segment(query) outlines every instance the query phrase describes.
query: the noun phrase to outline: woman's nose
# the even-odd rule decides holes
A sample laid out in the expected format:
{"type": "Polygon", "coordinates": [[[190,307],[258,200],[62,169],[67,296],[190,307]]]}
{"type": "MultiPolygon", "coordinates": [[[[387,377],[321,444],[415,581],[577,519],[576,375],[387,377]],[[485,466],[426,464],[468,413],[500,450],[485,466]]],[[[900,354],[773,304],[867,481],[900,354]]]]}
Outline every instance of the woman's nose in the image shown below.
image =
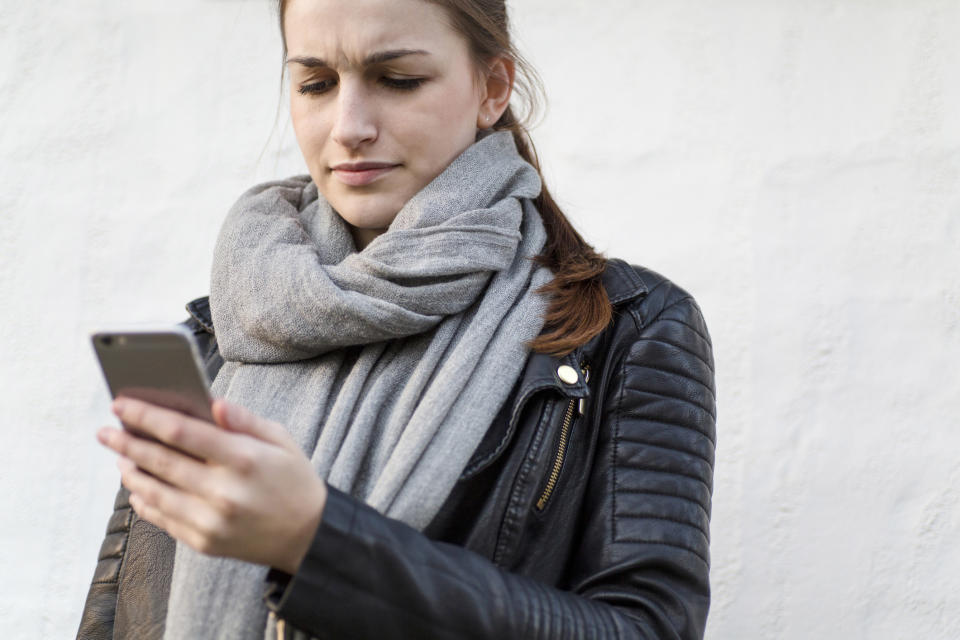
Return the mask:
{"type": "Polygon", "coordinates": [[[331,134],[334,140],[345,147],[353,149],[376,140],[378,132],[378,128],[375,116],[376,109],[369,96],[366,96],[363,87],[351,82],[342,82],[338,90],[335,119],[331,134]]]}

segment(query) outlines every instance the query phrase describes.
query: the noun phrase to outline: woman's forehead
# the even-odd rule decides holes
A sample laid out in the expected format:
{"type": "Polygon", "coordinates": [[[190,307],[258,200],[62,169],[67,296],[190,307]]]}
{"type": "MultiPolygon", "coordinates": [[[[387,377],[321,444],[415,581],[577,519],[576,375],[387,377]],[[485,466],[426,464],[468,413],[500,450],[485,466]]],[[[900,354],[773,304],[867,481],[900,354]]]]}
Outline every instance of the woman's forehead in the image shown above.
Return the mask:
{"type": "Polygon", "coordinates": [[[458,35],[449,23],[444,9],[438,5],[422,0],[291,0],[287,5],[284,17],[284,30],[289,58],[313,58],[322,60],[333,66],[361,67],[376,53],[401,50],[425,51],[432,55],[448,53],[450,48],[462,44],[458,35]]]}

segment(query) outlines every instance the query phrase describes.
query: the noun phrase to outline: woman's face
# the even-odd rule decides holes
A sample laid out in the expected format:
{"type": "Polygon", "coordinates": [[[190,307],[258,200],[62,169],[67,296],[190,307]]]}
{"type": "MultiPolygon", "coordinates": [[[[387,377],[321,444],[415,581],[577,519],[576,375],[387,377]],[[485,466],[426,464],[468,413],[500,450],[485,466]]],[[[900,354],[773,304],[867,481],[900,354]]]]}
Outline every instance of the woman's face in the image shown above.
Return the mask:
{"type": "Polygon", "coordinates": [[[359,248],[387,228],[403,205],[474,142],[478,128],[500,114],[484,114],[485,89],[477,77],[465,40],[449,25],[443,8],[421,0],[291,0],[286,7],[284,22],[290,79],[291,113],[295,135],[313,181],[332,206],[353,228],[359,248]]]}

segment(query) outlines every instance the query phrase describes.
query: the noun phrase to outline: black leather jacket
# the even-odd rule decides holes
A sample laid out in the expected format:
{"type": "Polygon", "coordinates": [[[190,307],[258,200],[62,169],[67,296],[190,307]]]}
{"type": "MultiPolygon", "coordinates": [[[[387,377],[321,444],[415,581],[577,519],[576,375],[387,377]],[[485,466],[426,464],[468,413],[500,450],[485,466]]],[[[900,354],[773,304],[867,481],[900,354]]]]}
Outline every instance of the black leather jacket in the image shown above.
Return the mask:
{"type": "MultiPolygon", "coordinates": [[[[702,638],[709,604],[709,532],[715,435],[715,393],[711,342],[700,311],[691,296],[656,273],[611,259],[603,280],[616,314],[608,330],[563,359],[532,353],[518,383],[441,511],[423,534],[333,489],[311,547],[296,575],[270,572],[265,600],[286,634],[294,627],[318,638],[702,638]],[[556,372],[564,364],[582,373],[574,383],[563,382],[556,372]]],[[[165,533],[137,517],[120,489],[80,624],[79,638],[161,638],[175,545],[165,533]]],[[[190,326],[201,343],[211,378],[221,364],[205,297],[188,304],[190,326]]]]}

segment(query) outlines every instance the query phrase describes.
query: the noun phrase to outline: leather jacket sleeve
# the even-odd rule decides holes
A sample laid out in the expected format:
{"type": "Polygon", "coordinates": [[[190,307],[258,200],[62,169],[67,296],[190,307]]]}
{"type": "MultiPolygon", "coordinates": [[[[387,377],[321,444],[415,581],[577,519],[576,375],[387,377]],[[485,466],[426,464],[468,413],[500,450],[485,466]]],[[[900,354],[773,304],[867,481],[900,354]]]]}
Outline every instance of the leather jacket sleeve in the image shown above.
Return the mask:
{"type": "Polygon", "coordinates": [[[99,555],[94,577],[89,590],[77,635],[80,640],[111,639],[117,637],[116,629],[122,629],[124,637],[139,638],[160,638],[163,633],[175,548],[175,542],[168,534],[151,523],[140,518],[130,507],[128,490],[121,486],[117,493],[114,508],[99,555]],[[120,589],[121,583],[150,584],[150,589],[120,589]]]}
{"type": "MultiPolygon", "coordinates": [[[[690,297],[668,283],[650,292],[656,303],[627,307],[630,318],[617,324],[628,327],[611,340],[605,356],[610,372],[590,403],[590,426],[598,432],[584,506],[570,526],[582,531],[569,562],[563,590],[505,570],[484,557],[456,545],[435,541],[333,489],[309,552],[294,577],[275,571],[268,577],[267,605],[284,621],[316,637],[360,638],[702,638],[709,604],[709,534],[715,430],[715,395],[711,345],[699,308],[690,297]]],[[[531,509],[534,505],[512,504],[508,509],[531,509]]]]}
{"type": "Polygon", "coordinates": [[[86,600],[78,632],[77,638],[87,640],[107,640],[112,638],[121,565],[133,512],[128,502],[129,492],[121,486],[114,503],[114,510],[108,522],[106,533],[99,552],[96,567],[86,600]]]}

